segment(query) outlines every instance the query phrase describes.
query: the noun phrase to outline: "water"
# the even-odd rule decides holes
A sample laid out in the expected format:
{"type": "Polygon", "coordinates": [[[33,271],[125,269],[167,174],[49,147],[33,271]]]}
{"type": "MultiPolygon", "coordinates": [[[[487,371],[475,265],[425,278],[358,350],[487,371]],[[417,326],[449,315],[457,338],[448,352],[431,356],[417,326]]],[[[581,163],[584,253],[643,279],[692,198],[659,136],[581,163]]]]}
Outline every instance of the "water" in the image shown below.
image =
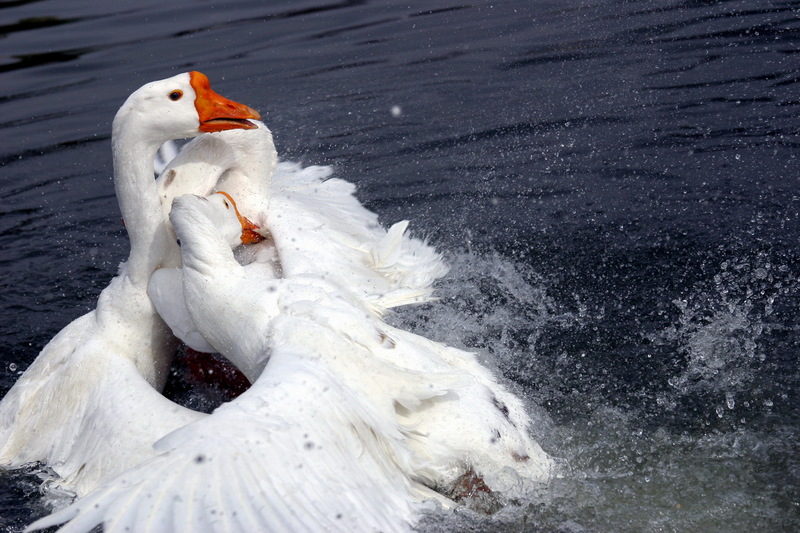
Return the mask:
{"type": "MultiPolygon", "coordinates": [[[[565,474],[534,501],[511,504],[490,520],[466,512],[430,517],[422,529],[543,531],[790,531],[800,528],[798,325],[800,193],[797,159],[800,154],[800,2],[771,0],[731,1],[525,1],[470,4],[437,0],[416,5],[393,2],[172,2],[122,3],[23,1],[1,4],[0,103],[0,271],[3,350],[0,365],[0,386],[5,391],[60,327],[89,309],[128,250],[110,180],[110,121],[127,94],[145,82],[195,68],[207,73],[218,92],[262,110],[283,158],[332,166],[359,187],[359,197],[388,224],[404,218],[447,255],[454,269],[440,289],[441,303],[399,313],[392,320],[439,340],[478,350],[529,399],[542,445],[565,463],[565,474]]],[[[13,532],[44,512],[33,472],[0,476],[0,528],[13,532]]]]}

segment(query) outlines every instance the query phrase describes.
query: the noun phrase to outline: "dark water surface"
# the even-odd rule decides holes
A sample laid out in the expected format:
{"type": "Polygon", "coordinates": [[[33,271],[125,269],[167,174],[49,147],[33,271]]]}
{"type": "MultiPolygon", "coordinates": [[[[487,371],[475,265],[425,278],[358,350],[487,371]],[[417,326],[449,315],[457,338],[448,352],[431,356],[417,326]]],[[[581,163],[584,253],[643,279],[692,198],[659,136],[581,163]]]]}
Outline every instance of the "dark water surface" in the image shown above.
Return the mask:
{"type": "MultiPolygon", "coordinates": [[[[69,321],[90,309],[128,250],[111,182],[110,122],[127,95],[144,83],[196,68],[207,74],[218,92],[262,111],[284,159],[335,166],[337,174],[358,184],[360,198],[388,224],[406,218],[447,256],[454,269],[441,286],[441,303],[400,313],[393,320],[438,340],[479,349],[536,405],[537,435],[548,452],[563,459],[567,470],[538,500],[511,505],[489,520],[462,513],[431,517],[422,529],[536,531],[794,531],[800,529],[800,385],[798,316],[800,211],[800,1],[616,1],[416,2],[165,2],[25,1],[0,2],[0,302],[3,349],[0,364],[0,393],[4,393],[49,339],[69,321]]],[[[33,473],[0,475],[0,530],[16,531],[44,512],[33,473]]]]}

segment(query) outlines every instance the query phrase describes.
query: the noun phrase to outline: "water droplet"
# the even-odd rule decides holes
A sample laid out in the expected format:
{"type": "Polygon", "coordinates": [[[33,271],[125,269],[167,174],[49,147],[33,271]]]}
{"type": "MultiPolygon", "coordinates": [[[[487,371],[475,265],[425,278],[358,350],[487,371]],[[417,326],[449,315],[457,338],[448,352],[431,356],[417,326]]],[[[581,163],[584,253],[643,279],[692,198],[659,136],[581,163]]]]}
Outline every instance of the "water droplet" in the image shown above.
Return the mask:
{"type": "Polygon", "coordinates": [[[726,392],[725,397],[726,395],[726,403],[727,407],[731,410],[735,408],[735,399],[733,393],[729,392],[726,392]]]}

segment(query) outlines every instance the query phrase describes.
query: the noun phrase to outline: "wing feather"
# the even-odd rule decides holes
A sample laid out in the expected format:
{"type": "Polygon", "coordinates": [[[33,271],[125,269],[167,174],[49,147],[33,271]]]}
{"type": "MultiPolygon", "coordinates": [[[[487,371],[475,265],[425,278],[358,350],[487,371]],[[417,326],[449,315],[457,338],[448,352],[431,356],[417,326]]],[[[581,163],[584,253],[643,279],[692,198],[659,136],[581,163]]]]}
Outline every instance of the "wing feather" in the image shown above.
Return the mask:
{"type": "Polygon", "coordinates": [[[363,207],[354,195],[355,187],[342,179],[330,178],[331,169],[327,167],[301,167],[290,163],[279,163],[274,174],[267,223],[279,253],[284,275],[290,277],[313,274],[358,291],[360,296],[371,300],[376,312],[380,314],[389,307],[424,302],[432,299],[432,284],[448,271],[438,252],[422,241],[406,235],[407,221],[397,223],[387,232],[378,222],[377,215],[363,207]]]}
{"type": "MultiPolygon", "coordinates": [[[[302,531],[406,531],[413,524],[416,496],[403,465],[402,450],[403,431],[397,428],[387,431],[382,415],[359,393],[340,381],[327,362],[331,354],[307,339],[322,335],[327,329],[305,319],[286,316],[275,325],[279,332],[268,367],[253,387],[236,400],[217,409],[211,416],[174,431],[156,445],[163,453],[123,474],[68,508],[32,524],[31,530],[71,520],[62,531],[88,531],[102,522],[107,532],[140,531],[187,533],[222,532],[244,527],[251,531],[293,532],[302,531]],[[308,335],[305,341],[296,331],[303,329],[308,335]]],[[[341,352],[334,359],[361,356],[341,352]]]]}

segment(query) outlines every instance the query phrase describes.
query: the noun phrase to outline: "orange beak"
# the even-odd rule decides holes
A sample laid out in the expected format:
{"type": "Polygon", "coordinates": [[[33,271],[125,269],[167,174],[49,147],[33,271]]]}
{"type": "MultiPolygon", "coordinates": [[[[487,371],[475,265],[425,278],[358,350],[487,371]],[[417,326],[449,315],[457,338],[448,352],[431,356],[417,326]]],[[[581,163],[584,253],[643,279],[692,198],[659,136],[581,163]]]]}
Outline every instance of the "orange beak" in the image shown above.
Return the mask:
{"type": "Polygon", "coordinates": [[[227,192],[218,191],[217,194],[223,194],[231,203],[242,227],[241,240],[243,244],[254,244],[265,240],[265,237],[257,232],[260,228],[245,217],[241,215],[235,202],[231,196],[227,192]]]}
{"type": "Polygon", "coordinates": [[[256,110],[223,97],[212,90],[208,78],[200,72],[192,71],[190,75],[190,83],[196,94],[195,106],[199,117],[200,125],[200,131],[207,132],[216,132],[234,129],[254,129],[258,127],[247,119],[260,119],[261,115],[256,110]]]}
{"type": "Polygon", "coordinates": [[[255,231],[261,228],[255,225],[247,219],[245,217],[241,217],[243,229],[242,230],[241,239],[243,244],[253,244],[258,243],[266,239],[265,237],[255,231]]]}

